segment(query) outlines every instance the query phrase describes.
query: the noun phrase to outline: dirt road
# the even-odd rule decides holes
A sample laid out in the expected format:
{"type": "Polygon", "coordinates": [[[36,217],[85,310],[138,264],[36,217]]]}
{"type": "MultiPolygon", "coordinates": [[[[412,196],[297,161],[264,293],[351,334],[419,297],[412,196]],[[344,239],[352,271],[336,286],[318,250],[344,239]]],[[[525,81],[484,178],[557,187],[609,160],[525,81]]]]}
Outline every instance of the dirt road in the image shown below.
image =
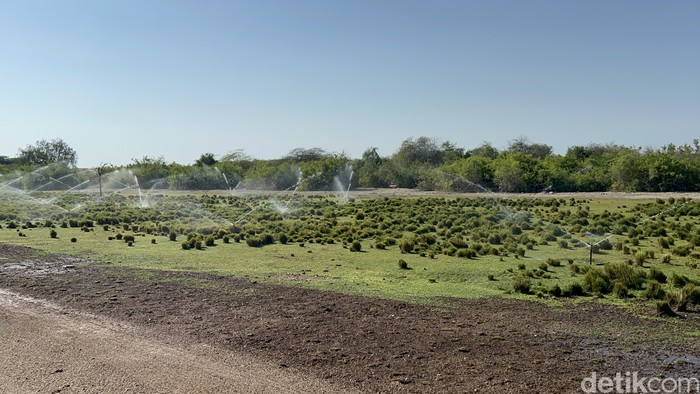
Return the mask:
{"type": "Polygon", "coordinates": [[[28,297],[0,288],[0,392],[7,393],[213,393],[252,393],[345,392],[342,387],[331,386],[328,382],[302,375],[247,355],[198,344],[180,343],[175,339],[103,317],[71,310],[49,302],[28,297]]]}

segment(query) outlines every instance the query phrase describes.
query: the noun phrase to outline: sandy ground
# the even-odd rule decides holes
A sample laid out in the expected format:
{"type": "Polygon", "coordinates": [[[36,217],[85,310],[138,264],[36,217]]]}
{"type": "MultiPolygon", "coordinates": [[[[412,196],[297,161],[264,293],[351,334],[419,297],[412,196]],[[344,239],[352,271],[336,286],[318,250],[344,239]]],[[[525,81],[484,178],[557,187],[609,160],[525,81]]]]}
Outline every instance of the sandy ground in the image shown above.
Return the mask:
{"type": "Polygon", "coordinates": [[[4,393],[270,393],[296,393],[300,392],[331,393],[348,392],[341,387],[333,386],[328,382],[283,369],[249,355],[229,351],[223,352],[210,346],[179,343],[171,338],[159,337],[153,333],[130,325],[87,313],[74,311],[46,301],[24,296],[5,290],[0,290],[0,331],[2,338],[0,349],[0,391],[4,393]]]}

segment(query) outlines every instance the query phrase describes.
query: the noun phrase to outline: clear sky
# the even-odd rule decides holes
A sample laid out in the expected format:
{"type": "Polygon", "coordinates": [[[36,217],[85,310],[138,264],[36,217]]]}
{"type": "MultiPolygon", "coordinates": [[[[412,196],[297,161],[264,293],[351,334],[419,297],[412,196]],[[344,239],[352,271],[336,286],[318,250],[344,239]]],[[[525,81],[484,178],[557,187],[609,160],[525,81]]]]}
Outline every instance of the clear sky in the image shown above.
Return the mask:
{"type": "Polygon", "coordinates": [[[62,138],[78,152],[79,166],[94,166],[102,162],[126,164],[145,155],[188,164],[207,151],[220,155],[238,149],[258,158],[277,158],[297,147],[319,147],[359,158],[366,147],[375,146],[383,156],[392,154],[404,139],[424,135],[452,141],[469,150],[486,141],[501,149],[520,135],[553,146],[556,153],[564,153],[568,146],[601,143],[657,147],[670,143],[683,144],[700,137],[700,1],[694,0],[549,0],[423,0],[260,0],[242,1],[110,0],[0,1],[0,155],[15,156],[17,150],[40,139],[62,138]]]}

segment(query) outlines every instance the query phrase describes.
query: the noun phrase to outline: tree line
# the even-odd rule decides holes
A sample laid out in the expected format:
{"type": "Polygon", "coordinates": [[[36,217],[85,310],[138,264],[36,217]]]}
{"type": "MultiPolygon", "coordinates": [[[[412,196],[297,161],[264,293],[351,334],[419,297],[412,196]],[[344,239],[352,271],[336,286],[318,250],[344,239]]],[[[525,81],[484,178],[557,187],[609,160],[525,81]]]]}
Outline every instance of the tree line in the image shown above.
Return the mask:
{"type": "MultiPolygon", "coordinates": [[[[320,148],[296,148],[283,157],[271,160],[256,159],[237,149],[220,157],[205,152],[192,164],[169,163],[162,157],[144,156],[124,165],[104,165],[99,169],[103,174],[120,169],[126,169],[137,175],[140,186],[182,190],[205,190],[235,188],[282,190],[297,186],[304,190],[330,190],[333,186],[333,178],[349,165],[353,168],[352,188],[377,188],[394,187],[463,192],[491,190],[501,192],[593,192],[614,191],[637,192],[679,192],[700,191],[700,139],[680,146],[669,144],[656,149],[612,144],[596,144],[569,147],[565,154],[554,154],[551,146],[519,138],[511,141],[505,149],[498,149],[486,142],[470,150],[448,141],[441,142],[433,137],[406,138],[394,154],[382,157],[374,147],[367,148],[361,158],[352,159],[343,154],[328,152],[320,148]]],[[[0,156],[0,173],[7,174],[18,171],[28,172],[47,166],[39,174],[25,181],[24,188],[81,170],[83,175],[71,177],[73,183],[91,176],[91,172],[77,169],[77,153],[61,139],[49,141],[42,140],[19,151],[16,157],[0,156]]],[[[51,188],[65,188],[71,186],[66,182],[52,184],[51,188]]]]}

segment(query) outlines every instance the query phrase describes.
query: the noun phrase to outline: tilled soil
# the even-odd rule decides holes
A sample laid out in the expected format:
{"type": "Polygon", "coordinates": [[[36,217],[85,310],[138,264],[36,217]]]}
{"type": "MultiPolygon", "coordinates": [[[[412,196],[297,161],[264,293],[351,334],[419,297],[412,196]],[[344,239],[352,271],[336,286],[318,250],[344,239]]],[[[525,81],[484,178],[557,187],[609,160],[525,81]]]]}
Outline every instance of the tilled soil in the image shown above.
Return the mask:
{"type": "Polygon", "coordinates": [[[700,328],[698,316],[692,314],[682,321],[641,318],[613,306],[593,302],[582,304],[565,303],[561,308],[552,308],[541,303],[497,298],[470,300],[444,300],[449,306],[435,307],[293,287],[254,283],[241,279],[202,274],[142,271],[91,265],[76,269],[67,257],[36,257],[31,249],[0,244],[0,287],[30,296],[172,336],[185,342],[205,344],[215,349],[242,352],[270,362],[283,370],[302,371],[310,376],[366,392],[405,392],[428,393],[461,392],[566,393],[581,392],[581,381],[595,371],[600,376],[614,376],[616,372],[639,371],[641,376],[669,376],[690,377],[698,375],[700,348],[696,336],[680,347],[645,334],[663,330],[671,333],[680,325],[700,328]]]}

